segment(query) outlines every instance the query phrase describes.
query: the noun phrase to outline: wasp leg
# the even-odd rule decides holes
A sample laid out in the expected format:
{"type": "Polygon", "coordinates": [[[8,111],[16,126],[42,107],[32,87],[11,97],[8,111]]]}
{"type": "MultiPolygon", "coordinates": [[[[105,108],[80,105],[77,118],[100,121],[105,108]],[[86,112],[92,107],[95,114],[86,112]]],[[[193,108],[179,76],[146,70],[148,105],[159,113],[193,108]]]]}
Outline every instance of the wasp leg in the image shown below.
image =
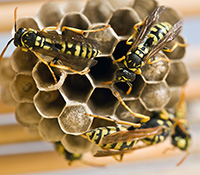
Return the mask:
{"type": "Polygon", "coordinates": [[[144,21],[140,22],[139,22],[135,24],[133,28],[135,29],[134,33],[127,39],[126,44],[128,45],[132,45],[133,43],[132,39],[135,37],[138,32],[138,28],[144,24],[144,21]]]}
{"type": "Polygon", "coordinates": [[[90,116],[96,118],[103,119],[109,121],[114,122],[118,124],[130,125],[131,126],[135,127],[139,127],[142,125],[139,123],[134,123],[121,120],[117,119],[119,120],[116,120],[106,117],[96,115],[85,113],[85,115],[90,116]]]}
{"type": "Polygon", "coordinates": [[[123,157],[123,154],[120,154],[120,157],[118,159],[116,155],[111,156],[116,160],[116,161],[121,162],[123,157]]]}
{"type": "Polygon", "coordinates": [[[43,28],[42,31],[45,32],[48,30],[57,30],[59,28],[59,24],[56,25],[58,26],[51,26],[43,28]]]}
{"type": "Polygon", "coordinates": [[[56,68],[65,70],[70,71],[76,73],[80,75],[84,75],[88,73],[89,73],[90,69],[88,68],[85,70],[81,71],[77,71],[73,69],[72,69],[69,67],[68,66],[55,64],[51,61],[50,64],[51,67],[55,67],[56,68]]]}
{"type": "Polygon", "coordinates": [[[113,64],[117,63],[115,62],[120,62],[124,60],[124,59],[127,57],[123,56],[122,57],[118,59],[113,61],[113,64]]]}
{"type": "Polygon", "coordinates": [[[135,117],[141,118],[142,119],[141,122],[146,122],[150,120],[150,117],[142,114],[136,113],[133,112],[125,103],[122,99],[120,95],[117,91],[114,91],[115,96],[116,96],[123,106],[135,117]]]}
{"type": "Polygon", "coordinates": [[[132,84],[130,82],[126,82],[129,87],[129,88],[126,93],[126,95],[129,95],[131,93],[132,89],[132,84]]]}
{"type": "Polygon", "coordinates": [[[114,82],[112,81],[108,81],[106,82],[102,82],[101,84],[105,85],[112,84],[114,82]]]}
{"type": "Polygon", "coordinates": [[[162,60],[167,62],[171,62],[171,60],[164,58],[160,57],[162,58],[159,58],[153,61],[151,61],[151,59],[148,60],[148,64],[151,64],[156,63],[162,60]]]}
{"type": "Polygon", "coordinates": [[[101,31],[106,30],[109,26],[110,28],[110,25],[106,25],[108,26],[98,29],[84,30],[83,30],[71,27],[63,26],[62,28],[62,32],[65,30],[69,30],[74,32],[80,34],[85,37],[84,33],[98,32],[101,31]]]}
{"type": "Polygon", "coordinates": [[[53,71],[51,67],[50,67],[48,62],[43,59],[40,55],[35,52],[33,52],[38,58],[39,59],[47,66],[52,75],[55,82],[56,83],[57,83],[57,79],[54,72],[53,71]]]}
{"type": "Polygon", "coordinates": [[[173,48],[163,48],[162,50],[166,52],[173,52],[176,48],[176,47],[180,46],[178,47],[187,47],[187,44],[176,42],[175,42],[172,47],[173,48]]]}

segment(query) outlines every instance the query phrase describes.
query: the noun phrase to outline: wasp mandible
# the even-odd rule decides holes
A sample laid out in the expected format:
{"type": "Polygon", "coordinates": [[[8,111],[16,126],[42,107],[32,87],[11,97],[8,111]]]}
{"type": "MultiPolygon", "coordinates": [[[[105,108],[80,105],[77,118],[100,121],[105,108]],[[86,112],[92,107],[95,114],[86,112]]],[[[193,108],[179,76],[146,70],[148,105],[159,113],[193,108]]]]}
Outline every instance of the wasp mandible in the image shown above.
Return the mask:
{"type": "Polygon", "coordinates": [[[105,27],[100,29],[88,30],[82,30],[70,27],[62,26],[62,34],[58,34],[57,32],[49,33],[48,30],[57,30],[60,26],[54,27],[47,27],[40,31],[35,30],[30,28],[20,28],[17,30],[16,18],[17,8],[15,8],[14,15],[14,20],[15,22],[14,27],[15,33],[14,38],[11,39],[7,44],[0,56],[1,61],[6,50],[10,43],[14,40],[14,46],[19,47],[24,51],[30,51],[34,53],[49,69],[56,83],[57,81],[56,77],[51,67],[55,67],[76,73],[81,75],[85,74],[89,72],[89,67],[95,64],[96,61],[92,59],[101,53],[98,49],[98,44],[96,41],[89,39],[85,37],[84,33],[95,32],[101,31],[106,29],[110,26],[108,25],[105,27]],[[40,54],[44,56],[49,56],[53,58],[53,59],[49,64],[40,54]],[[69,30],[72,31],[73,35],[68,35],[64,34],[65,30],[69,30]],[[62,63],[62,65],[56,64],[59,59],[62,63]],[[74,66],[72,69],[68,64],[74,66]]]}

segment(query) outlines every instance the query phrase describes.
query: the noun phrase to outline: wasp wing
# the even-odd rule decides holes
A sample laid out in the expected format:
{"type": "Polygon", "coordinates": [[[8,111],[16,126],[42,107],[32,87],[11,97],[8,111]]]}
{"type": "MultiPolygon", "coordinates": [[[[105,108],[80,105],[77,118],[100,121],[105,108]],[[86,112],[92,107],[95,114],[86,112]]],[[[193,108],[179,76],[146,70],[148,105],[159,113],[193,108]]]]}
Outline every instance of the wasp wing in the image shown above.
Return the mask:
{"type": "Polygon", "coordinates": [[[149,128],[139,129],[123,131],[119,131],[106,136],[103,138],[102,139],[101,144],[107,144],[111,143],[124,142],[140,140],[149,136],[152,136],[157,135],[162,133],[163,126],[156,126],[158,127],[149,128]]]}
{"type": "Polygon", "coordinates": [[[179,20],[170,30],[158,43],[151,48],[149,52],[144,59],[144,62],[147,62],[151,57],[162,49],[169,43],[173,41],[178,35],[181,31],[182,27],[182,22],[183,24],[182,20],[179,20]]]}
{"type": "Polygon", "coordinates": [[[159,18],[161,14],[162,14],[166,7],[164,6],[161,6],[157,7],[149,16],[148,15],[144,21],[142,26],[140,30],[139,28],[139,33],[134,41],[134,42],[130,49],[129,50],[129,51],[133,50],[139,45],[141,41],[143,41],[149,32],[149,31],[151,28],[159,18]]]}

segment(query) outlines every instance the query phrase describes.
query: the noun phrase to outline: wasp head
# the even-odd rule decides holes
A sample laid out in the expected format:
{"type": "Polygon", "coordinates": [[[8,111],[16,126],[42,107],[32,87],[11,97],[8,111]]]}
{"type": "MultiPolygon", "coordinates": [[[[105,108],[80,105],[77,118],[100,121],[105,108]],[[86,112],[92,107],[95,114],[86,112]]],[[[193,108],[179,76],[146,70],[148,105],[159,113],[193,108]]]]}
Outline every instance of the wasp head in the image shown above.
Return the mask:
{"type": "Polygon", "coordinates": [[[136,76],[137,75],[133,72],[128,70],[129,69],[124,68],[120,68],[116,73],[116,82],[131,82],[135,80],[136,76]]]}
{"type": "Polygon", "coordinates": [[[22,46],[22,42],[21,38],[23,34],[27,32],[27,29],[25,28],[19,28],[18,31],[16,31],[14,38],[14,45],[17,47],[21,47],[22,46]]]}

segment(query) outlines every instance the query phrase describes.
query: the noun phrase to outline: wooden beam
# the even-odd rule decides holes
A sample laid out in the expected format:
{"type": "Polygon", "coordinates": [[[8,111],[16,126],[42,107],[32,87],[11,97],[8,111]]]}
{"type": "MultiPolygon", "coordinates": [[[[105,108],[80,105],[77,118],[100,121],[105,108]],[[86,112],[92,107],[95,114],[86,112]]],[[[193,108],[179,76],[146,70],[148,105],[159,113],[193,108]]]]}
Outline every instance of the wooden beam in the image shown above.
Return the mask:
{"type": "Polygon", "coordinates": [[[40,136],[36,133],[30,133],[23,128],[22,126],[13,124],[14,125],[1,125],[0,128],[0,144],[8,144],[12,143],[23,142],[39,140],[40,138],[40,136]]]}

